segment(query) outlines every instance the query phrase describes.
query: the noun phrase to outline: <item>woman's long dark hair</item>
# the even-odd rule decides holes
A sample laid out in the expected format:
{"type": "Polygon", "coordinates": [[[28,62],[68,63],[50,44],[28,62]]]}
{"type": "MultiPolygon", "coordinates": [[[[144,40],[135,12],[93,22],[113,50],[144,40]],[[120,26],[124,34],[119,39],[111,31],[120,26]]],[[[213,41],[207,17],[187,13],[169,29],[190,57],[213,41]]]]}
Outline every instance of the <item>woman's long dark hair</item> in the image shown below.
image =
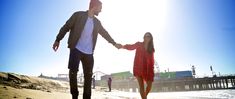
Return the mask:
{"type": "Polygon", "coordinates": [[[151,54],[152,53],[155,51],[154,47],[153,38],[152,34],[150,32],[146,32],[145,35],[148,34],[150,35],[150,42],[148,44],[147,52],[151,54]]]}

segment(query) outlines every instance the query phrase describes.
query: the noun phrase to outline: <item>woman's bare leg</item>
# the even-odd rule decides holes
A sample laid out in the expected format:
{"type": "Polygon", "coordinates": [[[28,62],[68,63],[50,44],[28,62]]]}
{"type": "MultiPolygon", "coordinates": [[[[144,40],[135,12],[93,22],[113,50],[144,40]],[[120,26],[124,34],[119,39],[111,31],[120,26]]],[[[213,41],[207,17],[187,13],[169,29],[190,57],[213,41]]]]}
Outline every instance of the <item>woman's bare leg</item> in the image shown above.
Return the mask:
{"type": "Polygon", "coordinates": [[[142,98],[142,99],[146,99],[146,97],[145,92],[143,79],[140,77],[136,77],[138,81],[139,85],[139,90],[141,91],[139,91],[142,98]]]}
{"type": "Polygon", "coordinates": [[[152,86],[152,81],[147,81],[146,96],[146,99],[148,94],[151,90],[152,86]]]}

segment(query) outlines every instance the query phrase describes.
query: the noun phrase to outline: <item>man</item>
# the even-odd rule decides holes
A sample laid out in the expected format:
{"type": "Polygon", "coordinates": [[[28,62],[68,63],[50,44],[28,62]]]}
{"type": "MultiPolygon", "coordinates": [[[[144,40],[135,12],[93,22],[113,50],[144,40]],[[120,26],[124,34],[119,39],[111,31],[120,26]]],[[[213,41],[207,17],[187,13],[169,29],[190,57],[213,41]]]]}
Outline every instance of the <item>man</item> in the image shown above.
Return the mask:
{"type": "Polygon", "coordinates": [[[108,82],[109,92],[111,92],[111,88],[112,80],[110,76],[108,79],[108,82]]]}
{"type": "Polygon", "coordinates": [[[94,77],[93,75],[92,80],[93,89],[95,89],[95,75],[94,77]]]}
{"type": "Polygon", "coordinates": [[[68,31],[70,31],[69,37],[68,40],[68,48],[70,48],[69,64],[68,65],[69,70],[70,92],[72,95],[72,99],[77,99],[79,94],[79,92],[77,86],[77,76],[78,68],[80,61],[82,62],[84,74],[84,88],[83,99],[90,99],[91,97],[91,83],[93,71],[93,66],[94,62],[93,58],[93,54],[95,47],[98,33],[110,43],[114,45],[117,49],[121,48],[121,45],[116,43],[111,37],[108,33],[103,27],[100,21],[94,16],[98,16],[98,15],[101,11],[102,7],[102,3],[98,0],[91,0],[89,8],[89,10],[85,12],[83,11],[75,12],[68,20],[60,30],[53,45],[54,52],[55,50],[56,52],[59,47],[60,42],[68,31]]]}

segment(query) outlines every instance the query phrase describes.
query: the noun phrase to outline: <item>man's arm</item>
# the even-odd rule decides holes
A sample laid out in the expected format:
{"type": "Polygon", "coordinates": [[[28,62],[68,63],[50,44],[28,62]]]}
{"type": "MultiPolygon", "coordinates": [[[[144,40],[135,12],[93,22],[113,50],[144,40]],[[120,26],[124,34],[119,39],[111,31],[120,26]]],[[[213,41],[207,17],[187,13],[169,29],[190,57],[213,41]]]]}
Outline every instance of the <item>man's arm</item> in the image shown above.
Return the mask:
{"type": "Polygon", "coordinates": [[[67,21],[61,28],[59,32],[53,45],[54,52],[55,51],[57,51],[59,47],[60,41],[61,40],[63,39],[66,33],[70,30],[71,30],[72,26],[73,27],[76,20],[76,19],[78,12],[75,12],[67,21]]]}
{"type": "Polygon", "coordinates": [[[66,33],[73,27],[76,20],[76,19],[78,12],[75,12],[67,21],[61,28],[56,38],[56,41],[59,42],[61,41],[59,40],[62,40],[66,33]]]}
{"type": "Polygon", "coordinates": [[[101,36],[106,39],[109,43],[113,44],[116,48],[120,49],[122,46],[121,44],[117,44],[112,38],[109,34],[104,28],[100,22],[99,21],[100,26],[99,31],[98,31],[101,36]]]}

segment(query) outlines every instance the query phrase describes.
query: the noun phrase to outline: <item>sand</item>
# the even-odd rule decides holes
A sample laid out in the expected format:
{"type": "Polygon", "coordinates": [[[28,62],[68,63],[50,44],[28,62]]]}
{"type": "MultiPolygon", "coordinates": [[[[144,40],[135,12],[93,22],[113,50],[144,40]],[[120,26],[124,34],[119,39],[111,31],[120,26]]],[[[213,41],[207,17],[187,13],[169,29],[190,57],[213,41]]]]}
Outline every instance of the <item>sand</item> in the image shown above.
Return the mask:
{"type": "MultiPolygon", "coordinates": [[[[12,73],[8,73],[0,72],[0,99],[71,99],[71,95],[69,92],[69,82],[54,80],[42,78],[16,74],[12,73]]],[[[112,92],[106,92],[108,88],[96,86],[96,89],[92,89],[92,94],[91,99],[141,99],[139,93],[125,92],[116,90],[112,90],[112,92]]],[[[174,96],[171,96],[172,93],[166,93],[168,94],[162,93],[150,93],[148,97],[148,99],[176,99],[176,96],[178,97],[177,99],[190,99],[188,98],[183,98],[176,95],[174,96]]],[[[79,88],[79,99],[82,99],[83,89],[82,85],[79,85],[78,90],[79,88]]]]}
{"type": "Polygon", "coordinates": [[[69,93],[55,92],[47,92],[39,90],[35,90],[22,88],[23,89],[17,89],[12,87],[0,85],[0,99],[70,99],[71,97],[69,93]]]}
{"type": "MultiPolygon", "coordinates": [[[[0,99],[71,99],[71,95],[69,92],[69,83],[65,81],[61,81],[48,79],[36,77],[29,76],[16,74],[14,73],[10,73],[0,72],[0,99]]],[[[106,92],[107,89],[102,87],[97,86],[96,89],[92,89],[92,99],[120,99],[120,97],[118,96],[112,95],[110,94],[116,92],[106,92]]],[[[79,91],[79,99],[82,99],[83,89],[82,85],[78,85],[79,91]]]]}
{"type": "MultiPolygon", "coordinates": [[[[71,96],[69,92],[55,92],[57,91],[47,92],[39,90],[25,89],[26,88],[19,89],[8,86],[0,85],[0,99],[71,99],[71,96]]],[[[133,98],[128,97],[128,94],[127,97],[121,96],[119,96],[123,94],[117,95],[116,91],[111,92],[107,92],[97,89],[92,89],[92,99],[140,99],[136,97],[137,98],[131,97],[133,98]]],[[[79,99],[82,99],[82,89],[79,89],[79,90],[81,94],[79,95],[79,99]]]]}

